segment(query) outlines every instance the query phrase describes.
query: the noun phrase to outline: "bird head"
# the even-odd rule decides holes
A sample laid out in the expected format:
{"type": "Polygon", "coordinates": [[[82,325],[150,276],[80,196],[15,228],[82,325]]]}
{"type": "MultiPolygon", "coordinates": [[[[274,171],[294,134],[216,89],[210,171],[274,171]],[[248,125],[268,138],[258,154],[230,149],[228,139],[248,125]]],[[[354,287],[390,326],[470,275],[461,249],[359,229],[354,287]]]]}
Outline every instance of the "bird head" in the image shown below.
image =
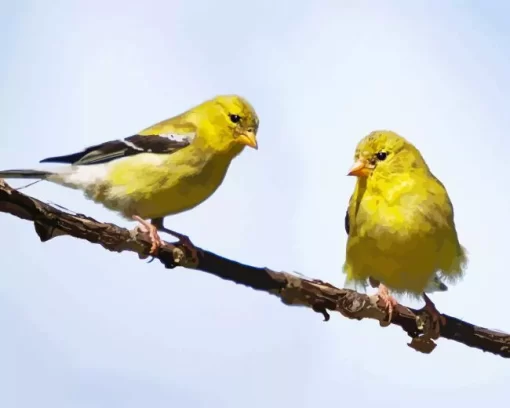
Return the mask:
{"type": "Polygon", "coordinates": [[[422,169],[429,170],[422,156],[416,147],[393,131],[379,130],[371,133],[362,139],[358,144],[356,149],[354,158],[355,162],[348,173],[349,176],[364,177],[368,177],[375,173],[384,174],[391,174],[411,171],[414,169],[422,169]]]}
{"type": "Polygon", "coordinates": [[[236,95],[225,95],[218,96],[206,102],[200,107],[201,115],[209,125],[210,128],[215,130],[208,133],[214,134],[217,140],[215,142],[217,147],[221,147],[221,150],[241,150],[246,146],[256,149],[258,149],[257,134],[259,123],[258,117],[254,109],[246,99],[236,95]]]}

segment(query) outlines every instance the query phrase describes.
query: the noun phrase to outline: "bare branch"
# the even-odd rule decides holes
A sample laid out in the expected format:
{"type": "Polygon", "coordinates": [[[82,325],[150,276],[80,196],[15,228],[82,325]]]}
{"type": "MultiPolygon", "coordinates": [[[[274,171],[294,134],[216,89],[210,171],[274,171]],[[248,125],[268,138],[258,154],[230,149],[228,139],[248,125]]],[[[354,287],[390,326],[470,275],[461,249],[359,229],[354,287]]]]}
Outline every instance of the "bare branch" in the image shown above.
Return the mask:
{"type": "MultiPolygon", "coordinates": [[[[220,256],[205,250],[199,251],[198,259],[194,259],[186,248],[177,244],[167,243],[159,252],[157,258],[167,269],[179,266],[196,269],[224,279],[278,296],[284,304],[306,306],[323,315],[325,321],[329,320],[329,311],[336,311],[349,318],[359,320],[365,318],[378,320],[382,326],[386,326],[388,317],[383,304],[376,296],[369,296],[346,289],[340,289],[322,281],[302,278],[290,273],[273,271],[267,268],[259,268],[243,264],[220,256]]],[[[67,213],[13,189],[0,179],[0,211],[33,222],[38,235],[43,242],[62,235],[68,235],[100,245],[111,251],[128,251],[137,253],[140,258],[146,258],[151,245],[148,235],[139,233],[135,236],[133,232],[110,223],[102,223],[84,215],[67,213]]],[[[441,337],[507,358],[510,358],[510,335],[480,327],[450,316],[445,315],[446,325],[441,328],[441,337]]],[[[408,345],[421,352],[430,353],[436,346],[430,317],[425,310],[417,310],[398,305],[393,312],[391,323],[401,327],[412,339],[408,345]]]]}

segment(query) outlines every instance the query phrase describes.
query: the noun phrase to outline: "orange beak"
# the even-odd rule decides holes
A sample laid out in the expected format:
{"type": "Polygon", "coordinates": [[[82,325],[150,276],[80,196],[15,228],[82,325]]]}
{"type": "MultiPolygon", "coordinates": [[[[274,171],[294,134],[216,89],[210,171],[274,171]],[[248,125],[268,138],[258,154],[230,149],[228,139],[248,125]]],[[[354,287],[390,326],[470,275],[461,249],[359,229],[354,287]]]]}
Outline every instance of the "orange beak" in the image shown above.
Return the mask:
{"type": "Polygon", "coordinates": [[[254,132],[250,130],[246,131],[245,131],[238,136],[237,141],[240,143],[255,149],[256,150],[258,150],[258,144],[256,138],[256,136],[254,132]]]}
{"type": "Polygon", "coordinates": [[[360,159],[359,161],[358,159],[350,169],[347,175],[350,176],[363,177],[367,177],[370,173],[370,169],[367,165],[366,161],[360,159]]]}

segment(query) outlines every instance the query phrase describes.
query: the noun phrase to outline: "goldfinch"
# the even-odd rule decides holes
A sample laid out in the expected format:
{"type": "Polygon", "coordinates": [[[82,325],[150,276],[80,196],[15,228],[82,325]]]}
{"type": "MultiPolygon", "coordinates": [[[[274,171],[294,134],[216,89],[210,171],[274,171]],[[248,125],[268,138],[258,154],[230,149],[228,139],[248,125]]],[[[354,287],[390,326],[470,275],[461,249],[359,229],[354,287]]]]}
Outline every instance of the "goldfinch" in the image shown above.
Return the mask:
{"type": "Polygon", "coordinates": [[[459,242],[455,226],[453,207],[444,185],[433,175],[418,149],[408,141],[392,131],[379,130],[371,133],[360,141],[355,152],[355,163],[347,174],[358,178],[350,200],[345,221],[348,237],[346,249],[346,259],[343,269],[347,276],[346,283],[354,281],[366,285],[367,279],[373,287],[378,287],[378,294],[385,303],[390,315],[397,302],[389,292],[404,293],[413,296],[423,296],[428,310],[436,320],[443,319],[425,292],[448,289],[440,280],[453,282],[461,278],[467,265],[467,252],[459,242]]]}
{"type": "Polygon", "coordinates": [[[222,183],[232,160],[242,152],[245,146],[258,149],[257,136],[259,120],[253,107],[242,97],[235,95],[216,96],[179,115],[156,124],[124,139],[113,140],[87,148],[77,153],[43,159],[40,163],[63,163],[68,165],[52,170],[10,170],[0,171],[0,178],[42,179],[73,189],[83,190],[85,196],[128,219],[138,221],[141,230],[149,233],[152,241],[151,255],[155,255],[162,244],[157,231],[163,231],[175,236],[184,243],[192,245],[187,237],[163,226],[164,217],[192,209],[210,197],[222,183]]]}

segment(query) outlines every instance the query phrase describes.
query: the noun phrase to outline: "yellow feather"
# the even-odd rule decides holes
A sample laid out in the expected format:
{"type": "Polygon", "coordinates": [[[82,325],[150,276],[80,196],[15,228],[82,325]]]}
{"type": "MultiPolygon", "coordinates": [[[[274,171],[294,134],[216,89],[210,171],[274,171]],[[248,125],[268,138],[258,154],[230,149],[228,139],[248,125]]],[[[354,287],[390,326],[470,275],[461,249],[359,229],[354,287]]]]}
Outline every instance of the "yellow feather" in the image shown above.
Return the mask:
{"type": "Polygon", "coordinates": [[[206,102],[176,117],[166,120],[139,132],[140,135],[160,135],[173,133],[182,134],[196,132],[196,136],[191,145],[168,155],[144,153],[120,160],[112,164],[106,180],[90,195],[93,199],[129,218],[136,215],[146,219],[163,217],[192,209],[210,197],[222,183],[232,160],[244,149],[245,145],[238,142],[237,135],[247,129],[255,135],[258,128],[258,118],[254,110],[248,102],[237,96],[221,96],[206,102]],[[238,115],[242,118],[238,124],[232,122],[229,115],[238,115]]]}
{"type": "Polygon", "coordinates": [[[11,178],[39,178],[71,188],[83,190],[87,197],[128,218],[157,219],[194,208],[213,194],[223,181],[232,160],[247,146],[257,148],[256,136],[259,124],[256,112],[246,100],[237,95],[227,95],[213,98],[179,115],[156,124],[129,138],[91,147],[79,153],[45,159],[44,162],[72,163],[71,165],[51,171],[33,170],[0,170],[0,177],[11,178]],[[157,152],[136,145],[137,141],[141,145],[140,137],[150,137],[153,145],[170,143],[170,147],[157,152]],[[186,140],[179,144],[180,136],[186,140]]]}
{"type": "Polygon", "coordinates": [[[397,293],[404,293],[418,296],[428,288],[438,272],[440,277],[452,282],[462,276],[467,263],[466,251],[459,243],[455,227],[453,209],[445,187],[430,171],[419,151],[405,139],[391,131],[376,131],[364,138],[356,149],[355,160],[365,164],[365,173],[359,172],[356,186],[348,207],[349,231],[344,268],[348,281],[364,285],[369,277],[375,278],[397,293]]]}

